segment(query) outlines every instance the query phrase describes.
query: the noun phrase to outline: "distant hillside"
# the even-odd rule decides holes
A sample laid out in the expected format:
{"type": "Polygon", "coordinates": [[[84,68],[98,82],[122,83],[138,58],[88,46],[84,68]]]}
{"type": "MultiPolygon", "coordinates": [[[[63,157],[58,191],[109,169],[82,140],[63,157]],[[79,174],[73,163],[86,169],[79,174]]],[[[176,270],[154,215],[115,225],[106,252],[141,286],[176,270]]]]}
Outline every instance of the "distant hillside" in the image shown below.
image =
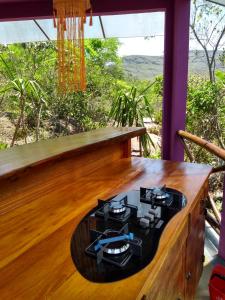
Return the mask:
{"type": "MultiPolygon", "coordinates": [[[[154,77],[163,73],[163,56],[150,56],[136,55],[132,55],[123,57],[123,65],[126,73],[138,79],[150,79],[154,77]]],[[[206,60],[203,51],[190,51],[189,56],[189,74],[196,74],[207,75],[208,70],[206,60]]],[[[217,68],[225,70],[218,59],[217,60],[217,68]]],[[[217,56],[218,58],[219,52],[217,56]]]]}

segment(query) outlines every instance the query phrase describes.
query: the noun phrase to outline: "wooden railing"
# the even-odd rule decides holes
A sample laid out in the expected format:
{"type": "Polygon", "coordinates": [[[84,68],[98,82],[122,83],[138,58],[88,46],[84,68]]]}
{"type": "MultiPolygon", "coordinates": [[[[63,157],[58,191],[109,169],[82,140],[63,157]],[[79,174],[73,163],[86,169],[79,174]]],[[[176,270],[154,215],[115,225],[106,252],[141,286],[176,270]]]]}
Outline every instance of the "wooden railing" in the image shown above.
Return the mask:
{"type": "MultiPolygon", "coordinates": [[[[177,133],[184,147],[186,154],[191,162],[195,162],[195,160],[194,156],[186,142],[186,140],[190,141],[190,142],[194,143],[207,151],[211,153],[225,162],[225,150],[205,140],[185,131],[181,130],[180,129],[177,133]]],[[[218,209],[217,208],[213,198],[211,194],[209,193],[207,197],[207,208],[209,208],[206,212],[206,219],[212,227],[218,234],[220,233],[221,219],[221,215],[218,209]],[[212,212],[209,211],[211,210],[212,212]]],[[[216,173],[225,171],[225,164],[215,167],[213,167],[212,172],[212,173],[216,173]]]]}

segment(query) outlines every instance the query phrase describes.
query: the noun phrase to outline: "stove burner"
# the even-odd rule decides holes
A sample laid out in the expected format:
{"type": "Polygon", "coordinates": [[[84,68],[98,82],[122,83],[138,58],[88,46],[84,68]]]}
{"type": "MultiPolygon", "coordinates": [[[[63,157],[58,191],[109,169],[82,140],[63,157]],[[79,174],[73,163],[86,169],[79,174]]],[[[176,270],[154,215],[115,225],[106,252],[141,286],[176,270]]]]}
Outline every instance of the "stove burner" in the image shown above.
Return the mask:
{"type": "Polygon", "coordinates": [[[118,197],[113,198],[110,202],[106,202],[102,200],[98,200],[98,208],[95,213],[95,216],[102,217],[106,221],[110,220],[122,223],[126,223],[131,216],[137,217],[137,206],[132,205],[128,204],[127,197],[127,195],[123,196],[125,197],[117,198],[118,197]]]}
{"type": "Polygon", "coordinates": [[[92,230],[91,232],[92,240],[93,241],[84,251],[89,255],[97,257],[97,264],[100,264],[103,260],[109,263],[120,267],[124,267],[128,262],[132,256],[142,256],[142,240],[136,237],[134,237],[133,233],[128,233],[128,224],[125,224],[119,231],[108,229],[103,232],[104,233],[92,230]]]}
{"type": "Polygon", "coordinates": [[[140,188],[140,198],[141,202],[143,202],[151,204],[155,206],[167,206],[165,207],[171,206],[171,205],[173,201],[171,194],[167,193],[166,190],[166,186],[162,186],[164,187],[154,188],[140,188]]]}
{"type": "Polygon", "coordinates": [[[114,214],[120,214],[126,211],[126,209],[125,205],[124,205],[120,202],[110,202],[109,207],[109,211],[114,214]]]}
{"type": "Polygon", "coordinates": [[[164,188],[153,188],[151,191],[152,195],[154,195],[156,199],[161,200],[165,199],[169,197],[168,193],[167,193],[162,189],[164,188]]]}
{"type": "MultiPolygon", "coordinates": [[[[127,251],[130,246],[128,242],[125,240],[121,240],[123,241],[117,241],[109,243],[104,249],[103,251],[108,254],[113,255],[118,255],[123,253],[127,251]]],[[[116,231],[110,231],[107,233],[107,237],[116,237],[118,236],[118,232],[116,231]]]]}
{"type": "MultiPolygon", "coordinates": [[[[117,243],[113,243],[110,245],[110,249],[109,247],[106,247],[104,250],[105,253],[112,255],[118,255],[123,253],[127,251],[130,246],[128,243],[124,244],[122,243],[123,245],[118,245],[118,242],[117,245],[116,244],[115,248],[113,248],[114,244],[115,244],[117,243]]],[[[121,242],[119,243],[121,244],[121,242]]]]}

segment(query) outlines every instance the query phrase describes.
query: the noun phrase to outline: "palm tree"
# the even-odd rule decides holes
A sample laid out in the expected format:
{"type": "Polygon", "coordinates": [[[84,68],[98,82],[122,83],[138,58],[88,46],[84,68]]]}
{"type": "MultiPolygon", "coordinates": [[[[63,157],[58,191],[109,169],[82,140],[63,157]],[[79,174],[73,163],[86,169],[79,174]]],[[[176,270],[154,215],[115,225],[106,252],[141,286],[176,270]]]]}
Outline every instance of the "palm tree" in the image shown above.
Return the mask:
{"type": "MultiPolygon", "coordinates": [[[[113,124],[117,126],[123,126],[123,127],[127,126],[144,127],[144,117],[151,116],[151,110],[149,102],[145,94],[154,84],[156,82],[153,82],[146,88],[140,92],[138,91],[136,87],[132,86],[129,91],[120,91],[117,96],[113,102],[109,117],[114,121],[113,124]]],[[[148,133],[140,137],[140,148],[142,147],[144,151],[144,156],[148,156],[150,152],[150,144],[152,144],[154,148],[155,146],[148,133]]]]}

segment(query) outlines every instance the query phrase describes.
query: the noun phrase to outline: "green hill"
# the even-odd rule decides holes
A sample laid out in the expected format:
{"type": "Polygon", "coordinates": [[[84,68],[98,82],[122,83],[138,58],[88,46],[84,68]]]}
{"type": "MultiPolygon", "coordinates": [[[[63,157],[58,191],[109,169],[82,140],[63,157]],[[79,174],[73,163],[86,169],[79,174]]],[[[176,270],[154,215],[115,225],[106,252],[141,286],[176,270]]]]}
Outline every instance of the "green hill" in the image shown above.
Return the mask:
{"type": "MultiPolygon", "coordinates": [[[[152,56],[134,55],[129,56],[124,56],[122,59],[124,68],[126,73],[138,79],[146,79],[148,80],[154,77],[163,73],[163,56],[152,56]]],[[[189,56],[189,74],[208,75],[208,69],[205,56],[203,51],[190,51],[189,56]]],[[[217,59],[217,64],[216,68],[225,70],[218,58],[219,54],[218,52],[217,59]]]]}

